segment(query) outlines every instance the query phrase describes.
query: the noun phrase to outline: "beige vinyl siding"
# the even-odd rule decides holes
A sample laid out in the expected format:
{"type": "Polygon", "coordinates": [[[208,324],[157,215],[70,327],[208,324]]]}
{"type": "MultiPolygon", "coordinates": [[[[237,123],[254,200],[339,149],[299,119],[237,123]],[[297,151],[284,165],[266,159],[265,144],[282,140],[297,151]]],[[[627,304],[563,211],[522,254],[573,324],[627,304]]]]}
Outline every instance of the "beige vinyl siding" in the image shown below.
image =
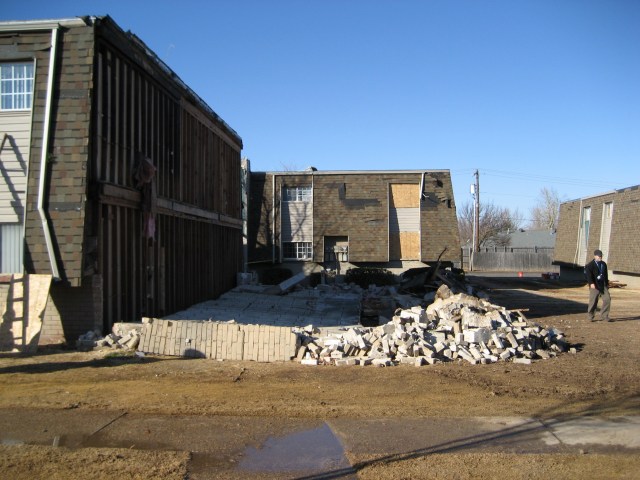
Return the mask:
{"type": "Polygon", "coordinates": [[[311,242],[313,238],[313,232],[312,228],[313,224],[313,208],[311,202],[302,202],[297,201],[293,202],[282,202],[282,242],[311,242]]]}
{"type": "Polygon", "coordinates": [[[26,111],[22,112],[0,112],[0,143],[2,147],[0,154],[0,223],[22,223],[26,196],[28,162],[31,131],[31,111],[26,111]]]}

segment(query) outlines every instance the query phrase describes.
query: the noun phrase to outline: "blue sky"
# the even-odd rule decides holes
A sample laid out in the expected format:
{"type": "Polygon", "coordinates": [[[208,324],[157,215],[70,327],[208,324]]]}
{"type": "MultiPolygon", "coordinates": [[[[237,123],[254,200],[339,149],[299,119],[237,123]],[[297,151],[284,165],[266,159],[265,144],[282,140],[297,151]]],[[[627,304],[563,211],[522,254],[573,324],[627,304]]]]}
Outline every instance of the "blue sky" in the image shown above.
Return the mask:
{"type": "Polygon", "coordinates": [[[476,168],[480,173],[480,199],[517,210],[526,220],[543,187],[554,188],[564,201],[640,183],[640,0],[423,0],[339,0],[119,1],[25,0],[2,5],[0,20],[20,20],[109,14],[123,29],[134,32],[241,135],[253,170],[303,169],[310,165],[325,170],[451,169],[457,205],[471,201],[469,190],[476,168]]]}

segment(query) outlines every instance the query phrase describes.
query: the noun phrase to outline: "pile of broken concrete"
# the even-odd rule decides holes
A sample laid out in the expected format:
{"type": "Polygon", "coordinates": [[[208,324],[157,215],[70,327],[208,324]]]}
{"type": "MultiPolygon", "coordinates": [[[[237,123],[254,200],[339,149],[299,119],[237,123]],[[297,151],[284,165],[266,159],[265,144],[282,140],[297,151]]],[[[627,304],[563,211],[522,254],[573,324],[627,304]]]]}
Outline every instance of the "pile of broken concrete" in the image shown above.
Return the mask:
{"type": "Polygon", "coordinates": [[[555,328],[546,328],[527,320],[522,310],[508,310],[485,299],[463,293],[453,294],[445,284],[436,291],[434,302],[425,307],[417,306],[397,310],[391,321],[377,327],[353,327],[324,333],[310,326],[295,329],[301,339],[301,345],[297,353],[297,359],[303,364],[367,365],[386,366],[409,364],[417,366],[454,361],[465,361],[471,364],[485,364],[503,361],[528,364],[537,359],[548,359],[571,349],[562,332],[555,328]]]}
{"type": "Polygon", "coordinates": [[[115,323],[112,332],[103,337],[97,331],[89,331],[79,337],[76,343],[77,350],[87,351],[97,347],[102,348],[133,350],[137,348],[140,342],[141,333],[140,332],[141,328],[133,324],[129,324],[115,323]]]}

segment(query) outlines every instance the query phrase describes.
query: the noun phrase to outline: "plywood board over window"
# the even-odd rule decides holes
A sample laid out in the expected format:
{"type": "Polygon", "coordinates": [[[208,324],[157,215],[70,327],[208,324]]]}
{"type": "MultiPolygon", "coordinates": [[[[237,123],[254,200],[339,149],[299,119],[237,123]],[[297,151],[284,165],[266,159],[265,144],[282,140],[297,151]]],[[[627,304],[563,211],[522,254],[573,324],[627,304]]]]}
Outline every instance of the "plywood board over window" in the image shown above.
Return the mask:
{"type": "Polygon", "coordinates": [[[419,184],[389,184],[389,260],[419,260],[420,254],[420,207],[419,184]]]}

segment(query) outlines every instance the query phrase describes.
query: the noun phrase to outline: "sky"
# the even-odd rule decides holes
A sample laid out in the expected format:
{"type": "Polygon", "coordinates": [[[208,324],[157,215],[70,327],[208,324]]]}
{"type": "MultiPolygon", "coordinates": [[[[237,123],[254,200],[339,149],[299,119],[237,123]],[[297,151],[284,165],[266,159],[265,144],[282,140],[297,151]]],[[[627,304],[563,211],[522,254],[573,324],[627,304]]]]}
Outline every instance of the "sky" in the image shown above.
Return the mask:
{"type": "Polygon", "coordinates": [[[542,188],[555,190],[562,202],[640,184],[640,0],[243,0],[179,1],[25,0],[7,3],[0,10],[0,21],[61,18],[89,15],[109,15],[124,29],[135,33],[243,138],[243,156],[250,159],[253,171],[301,170],[313,165],[319,170],[451,170],[457,209],[472,201],[470,187],[478,170],[481,202],[516,211],[526,224],[532,208],[540,203],[542,188]]]}

